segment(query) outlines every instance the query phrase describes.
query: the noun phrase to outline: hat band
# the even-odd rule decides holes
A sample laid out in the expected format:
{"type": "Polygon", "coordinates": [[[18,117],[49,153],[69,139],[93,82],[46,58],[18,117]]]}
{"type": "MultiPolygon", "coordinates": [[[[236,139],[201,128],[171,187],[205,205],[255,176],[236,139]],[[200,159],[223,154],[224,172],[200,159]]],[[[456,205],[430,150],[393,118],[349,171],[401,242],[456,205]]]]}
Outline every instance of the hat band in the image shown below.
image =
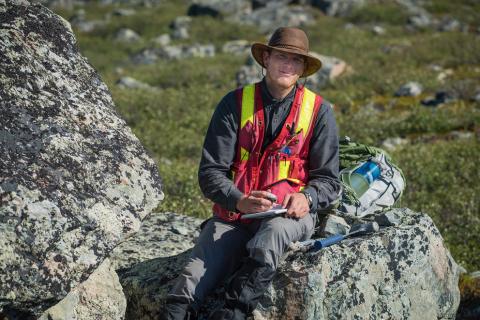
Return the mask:
{"type": "Polygon", "coordinates": [[[306,48],[301,48],[296,46],[285,44],[270,44],[268,45],[274,48],[279,48],[288,49],[292,50],[297,51],[302,54],[307,55],[308,53],[308,51],[304,49],[306,48]]]}

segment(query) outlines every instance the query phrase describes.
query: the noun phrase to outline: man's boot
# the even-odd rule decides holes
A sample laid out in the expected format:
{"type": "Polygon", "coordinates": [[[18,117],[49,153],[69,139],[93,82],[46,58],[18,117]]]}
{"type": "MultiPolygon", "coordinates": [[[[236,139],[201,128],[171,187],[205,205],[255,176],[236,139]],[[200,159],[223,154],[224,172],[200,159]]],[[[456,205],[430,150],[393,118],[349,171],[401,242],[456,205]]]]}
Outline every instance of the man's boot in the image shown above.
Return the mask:
{"type": "Polygon", "coordinates": [[[159,320],[189,320],[196,319],[195,314],[189,303],[168,297],[165,306],[162,311],[160,315],[159,320]]]}
{"type": "Polygon", "coordinates": [[[272,280],[275,274],[275,270],[269,266],[248,257],[246,261],[243,265],[235,274],[228,286],[225,296],[225,300],[226,304],[224,308],[216,311],[208,318],[212,320],[243,320],[253,312],[263,294],[272,280]]]}

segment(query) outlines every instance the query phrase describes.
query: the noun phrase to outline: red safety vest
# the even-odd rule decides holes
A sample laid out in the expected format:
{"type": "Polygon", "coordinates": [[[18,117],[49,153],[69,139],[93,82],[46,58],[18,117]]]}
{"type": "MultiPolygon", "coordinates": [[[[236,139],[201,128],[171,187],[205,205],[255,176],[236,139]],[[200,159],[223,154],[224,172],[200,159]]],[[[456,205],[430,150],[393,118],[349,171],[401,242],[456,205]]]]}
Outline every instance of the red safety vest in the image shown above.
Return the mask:
{"type": "MultiPolygon", "coordinates": [[[[300,191],[308,183],[308,161],[310,141],[315,121],[323,98],[302,86],[298,86],[290,111],[279,134],[269,146],[261,153],[264,136],[264,114],[260,83],[251,84],[237,90],[237,104],[239,109],[240,121],[237,137],[237,148],[236,157],[231,168],[234,183],[240,191],[246,194],[253,190],[269,190],[277,196],[277,202],[281,204],[286,194],[300,191]]],[[[242,213],[229,211],[214,203],[213,210],[215,215],[227,221],[234,221],[239,220],[242,213]]]]}

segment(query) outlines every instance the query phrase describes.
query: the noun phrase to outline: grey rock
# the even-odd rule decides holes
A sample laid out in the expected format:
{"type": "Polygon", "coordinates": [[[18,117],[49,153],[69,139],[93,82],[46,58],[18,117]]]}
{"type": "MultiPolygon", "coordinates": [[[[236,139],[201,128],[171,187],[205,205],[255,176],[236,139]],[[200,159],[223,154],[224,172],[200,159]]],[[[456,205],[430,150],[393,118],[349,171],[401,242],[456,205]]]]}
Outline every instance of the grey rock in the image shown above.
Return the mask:
{"type": "Polygon", "coordinates": [[[165,46],[171,43],[171,38],[169,34],[163,34],[153,39],[152,41],[157,44],[161,46],[165,46]]]}
{"type": "Polygon", "coordinates": [[[397,226],[401,223],[401,217],[398,211],[389,211],[387,212],[374,217],[375,222],[377,222],[380,227],[384,227],[397,226]]]}
{"type": "MultiPolygon", "coordinates": [[[[391,209],[402,217],[400,225],[381,229],[379,232],[366,236],[353,238],[319,251],[315,254],[292,252],[285,257],[272,284],[267,291],[254,313],[254,319],[405,319],[453,319],[460,301],[458,286],[459,268],[444,245],[442,237],[432,221],[427,215],[413,212],[407,209],[391,209]]],[[[154,319],[164,304],[166,294],[171,287],[176,276],[186,263],[189,253],[188,251],[176,256],[166,257],[149,260],[119,271],[119,275],[129,304],[127,319],[154,319]]],[[[208,298],[200,314],[199,319],[206,319],[207,315],[219,304],[217,299],[222,291],[221,287],[208,298]]]]}
{"type": "Polygon", "coordinates": [[[446,17],[447,18],[441,20],[439,23],[438,27],[437,27],[439,31],[447,32],[456,31],[460,30],[461,26],[461,25],[460,21],[457,20],[452,18],[446,17]]]}
{"type": "Polygon", "coordinates": [[[328,84],[334,82],[334,80],[346,72],[348,68],[348,66],[346,62],[336,57],[320,55],[320,54],[314,52],[310,52],[310,54],[317,57],[322,63],[322,68],[316,73],[307,78],[306,86],[317,92],[328,84]]]}
{"type": "Polygon", "coordinates": [[[147,84],[137,80],[131,77],[125,76],[119,79],[116,83],[117,86],[128,89],[151,89],[154,88],[147,84]]]}
{"type": "Polygon", "coordinates": [[[138,263],[147,261],[156,258],[177,255],[193,247],[194,240],[198,237],[202,220],[193,217],[166,212],[166,213],[155,212],[147,216],[142,223],[140,230],[133,236],[118,245],[113,251],[110,258],[116,270],[121,269],[129,268],[138,263]]]}
{"type": "Polygon", "coordinates": [[[400,87],[395,93],[395,96],[417,96],[421,94],[423,89],[423,87],[417,82],[408,82],[400,87]]]}
{"type": "Polygon", "coordinates": [[[412,27],[416,29],[421,29],[426,28],[432,25],[432,21],[429,15],[415,15],[408,18],[408,24],[412,27]]]}
{"type": "Polygon", "coordinates": [[[171,28],[173,29],[184,28],[188,28],[190,25],[192,21],[192,18],[189,16],[179,16],[175,18],[170,25],[171,28]]]}
{"type": "Polygon", "coordinates": [[[439,91],[435,93],[435,96],[427,97],[428,98],[422,100],[421,103],[422,105],[430,107],[436,107],[442,104],[453,102],[457,100],[457,98],[454,92],[446,91],[439,91]]]}
{"type": "Polygon", "coordinates": [[[473,101],[480,102],[480,91],[476,92],[472,97],[471,100],[473,101]]]}
{"type": "Polygon", "coordinates": [[[260,66],[250,65],[244,65],[243,67],[242,65],[236,75],[237,86],[243,86],[247,84],[254,83],[261,81],[263,77],[261,71],[262,73],[261,68],[260,66]]]}
{"type": "Polygon", "coordinates": [[[159,58],[159,55],[163,52],[159,50],[161,49],[153,48],[144,48],[139,52],[131,56],[131,59],[133,63],[138,64],[152,64],[156,62],[159,58]]]}
{"type": "Polygon", "coordinates": [[[348,16],[355,8],[359,8],[364,6],[368,2],[364,0],[311,0],[311,5],[318,8],[323,11],[326,15],[330,16],[334,16],[341,17],[348,16]]]}
{"type": "Polygon", "coordinates": [[[280,3],[273,2],[263,8],[257,9],[250,13],[236,14],[232,19],[237,22],[242,24],[253,25],[259,28],[260,31],[265,33],[272,32],[280,26],[284,25],[294,27],[304,27],[312,24],[314,20],[311,11],[308,7],[298,6],[285,6],[280,3]]]}
{"type": "Polygon", "coordinates": [[[196,44],[186,48],[186,57],[200,57],[198,58],[214,57],[215,55],[215,46],[211,44],[205,45],[196,44]]]}
{"type": "Polygon", "coordinates": [[[343,218],[336,215],[329,214],[323,219],[319,229],[319,235],[322,237],[327,237],[338,234],[347,234],[350,229],[350,225],[343,218]]]}
{"type": "Polygon", "coordinates": [[[110,93],[98,74],[78,51],[75,37],[67,22],[43,6],[23,1],[9,0],[0,11],[0,71],[0,154],[0,193],[3,197],[0,212],[0,312],[4,309],[37,317],[45,310],[62,299],[97,268],[113,248],[122,240],[138,230],[142,219],[155,208],[163,197],[157,167],[116,110],[110,93]]]}
{"type": "Polygon", "coordinates": [[[160,48],[158,52],[160,57],[169,60],[182,59],[194,57],[202,58],[215,56],[215,47],[212,45],[205,45],[196,44],[188,46],[189,45],[165,46],[160,48]]]}
{"type": "Polygon", "coordinates": [[[190,16],[207,16],[218,17],[227,16],[240,13],[250,13],[252,9],[251,1],[247,0],[194,0],[190,6],[187,13],[190,16]]]}
{"type": "Polygon", "coordinates": [[[372,27],[372,32],[376,35],[382,35],[386,34],[386,30],[382,26],[376,25],[372,27]]]}
{"type": "Polygon", "coordinates": [[[229,53],[237,55],[248,55],[250,52],[251,43],[246,40],[235,40],[233,41],[229,41],[225,43],[222,47],[222,52],[227,53],[229,53]]]}
{"type": "Polygon", "coordinates": [[[84,9],[78,9],[74,14],[69,20],[70,23],[72,27],[78,30],[78,31],[87,33],[92,32],[97,28],[101,26],[105,25],[105,21],[97,20],[92,20],[88,21],[86,18],[86,14],[84,9]]]}
{"type": "Polygon", "coordinates": [[[122,28],[115,33],[114,38],[115,41],[127,43],[133,43],[138,42],[141,38],[138,33],[130,29],[126,28],[122,28]]]}
{"type": "Polygon", "coordinates": [[[469,276],[474,279],[480,278],[480,271],[475,271],[471,273],[470,272],[469,276]]]}
{"type": "Polygon", "coordinates": [[[409,141],[409,140],[404,138],[398,137],[391,137],[393,138],[388,138],[383,141],[381,147],[388,150],[388,151],[392,151],[403,145],[407,144],[409,141]]]}
{"type": "Polygon", "coordinates": [[[189,37],[188,29],[184,27],[180,28],[178,28],[173,30],[172,33],[172,38],[175,39],[188,39],[189,37]]]}
{"type": "Polygon", "coordinates": [[[134,9],[128,8],[117,8],[112,11],[112,13],[113,15],[118,16],[131,16],[136,14],[136,12],[134,9]]]}
{"type": "Polygon", "coordinates": [[[54,306],[45,311],[38,320],[61,320],[106,319],[114,319],[119,320],[124,319],[126,308],[126,300],[117,274],[111,264],[107,257],[102,263],[89,277],[88,279],[69,292],[67,296],[54,306]]]}

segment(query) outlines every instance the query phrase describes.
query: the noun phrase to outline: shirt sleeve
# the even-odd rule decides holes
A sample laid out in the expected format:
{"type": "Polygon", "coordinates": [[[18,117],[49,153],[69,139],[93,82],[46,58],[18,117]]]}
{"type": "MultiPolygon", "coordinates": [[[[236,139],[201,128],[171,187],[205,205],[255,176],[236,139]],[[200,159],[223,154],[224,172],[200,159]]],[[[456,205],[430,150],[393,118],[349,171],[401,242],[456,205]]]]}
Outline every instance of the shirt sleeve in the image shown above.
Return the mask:
{"type": "Polygon", "coordinates": [[[236,151],[237,133],[238,129],[239,117],[236,105],[236,101],[235,90],[225,96],[217,106],[212,116],[205,138],[202,150],[202,154],[198,172],[198,179],[201,190],[206,197],[229,211],[236,211],[236,204],[243,194],[234,184],[231,178],[231,165],[233,164],[236,151]]]}
{"type": "Polygon", "coordinates": [[[332,107],[329,102],[324,100],[321,105],[318,116],[316,120],[312,137],[310,142],[309,165],[309,181],[304,190],[310,193],[312,197],[312,212],[326,208],[334,201],[338,198],[341,190],[341,184],[339,178],[339,145],[337,128],[332,107]]]}

